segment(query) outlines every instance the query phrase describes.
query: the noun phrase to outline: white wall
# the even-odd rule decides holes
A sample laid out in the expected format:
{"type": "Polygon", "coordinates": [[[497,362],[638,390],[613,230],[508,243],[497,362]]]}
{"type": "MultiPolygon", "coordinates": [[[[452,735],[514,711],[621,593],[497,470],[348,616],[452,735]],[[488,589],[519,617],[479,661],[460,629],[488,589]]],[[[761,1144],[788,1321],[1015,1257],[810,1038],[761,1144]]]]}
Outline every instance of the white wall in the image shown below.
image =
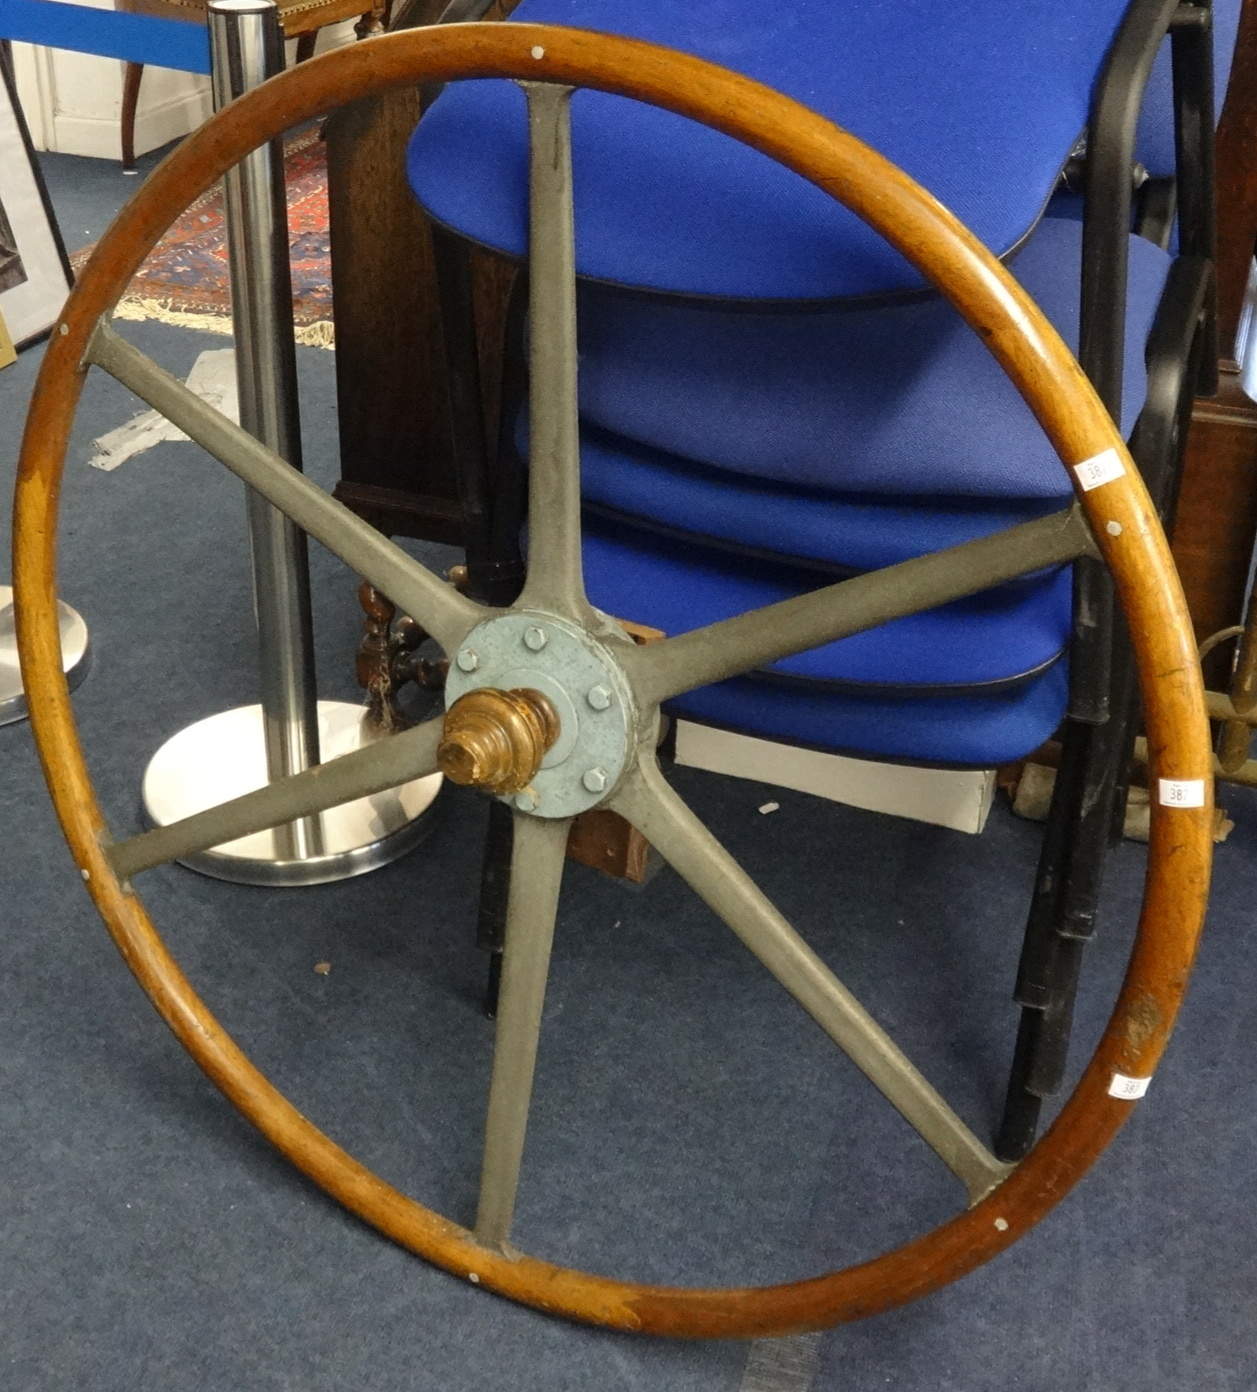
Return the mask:
{"type": "MultiPolygon", "coordinates": [[[[14,42],[12,47],[18,92],[36,149],[121,160],[120,117],[124,65],[121,61],[14,42]]],[[[146,67],[141,87],[136,124],[136,154],[159,147],[193,129],[207,119],[212,110],[208,77],[153,67],[146,67]]],[[[353,21],[320,32],[319,51],[353,41],[353,21]]],[[[96,8],[113,9],[112,0],[73,0],[96,8]]],[[[289,44],[290,62],[294,44],[289,44]]]]}

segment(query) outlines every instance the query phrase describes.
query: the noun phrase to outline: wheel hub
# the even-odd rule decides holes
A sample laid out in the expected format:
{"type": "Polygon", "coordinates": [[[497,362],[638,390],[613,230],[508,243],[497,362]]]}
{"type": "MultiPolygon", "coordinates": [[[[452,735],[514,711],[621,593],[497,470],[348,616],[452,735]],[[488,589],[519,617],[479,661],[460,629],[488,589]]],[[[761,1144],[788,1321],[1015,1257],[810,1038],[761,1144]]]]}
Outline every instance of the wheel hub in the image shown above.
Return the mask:
{"type": "Polygon", "coordinates": [[[496,617],[474,628],[452,658],[446,688],[447,710],[441,756],[442,769],[456,781],[478,787],[513,804],[519,810],[547,818],[567,818],[603,803],[616,787],[629,762],[633,746],[634,715],[630,688],[618,661],[607,647],[575,624],[547,613],[520,611],[496,617]],[[535,731],[544,725],[546,738],[539,742],[535,731]]]}

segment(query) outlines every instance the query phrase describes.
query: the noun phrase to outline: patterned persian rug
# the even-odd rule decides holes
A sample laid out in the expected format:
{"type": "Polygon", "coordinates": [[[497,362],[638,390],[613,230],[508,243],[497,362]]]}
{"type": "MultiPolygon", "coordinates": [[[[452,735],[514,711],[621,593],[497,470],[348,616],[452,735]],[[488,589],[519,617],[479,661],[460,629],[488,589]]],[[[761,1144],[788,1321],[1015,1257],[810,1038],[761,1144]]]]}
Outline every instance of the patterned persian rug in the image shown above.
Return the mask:
{"type": "MultiPolygon", "coordinates": [[[[140,269],[117,308],[115,317],[133,320],[157,319],[171,324],[229,335],[232,331],[222,190],[217,186],[191,206],[159,242],[140,269]]],[[[301,344],[333,348],[325,148],[316,125],[291,135],[286,145],[285,162],[293,287],[295,336],[301,344]]],[[[85,263],[94,248],[89,246],[70,257],[76,272],[85,263]]]]}

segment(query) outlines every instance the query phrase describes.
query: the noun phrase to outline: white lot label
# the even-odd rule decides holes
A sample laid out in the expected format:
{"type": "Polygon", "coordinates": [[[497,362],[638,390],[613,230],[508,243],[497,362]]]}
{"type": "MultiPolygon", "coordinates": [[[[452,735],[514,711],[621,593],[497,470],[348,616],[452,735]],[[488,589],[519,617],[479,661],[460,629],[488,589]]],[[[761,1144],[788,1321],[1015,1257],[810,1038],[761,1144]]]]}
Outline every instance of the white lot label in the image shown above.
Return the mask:
{"type": "Polygon", "coordinates": [[[1151,1078],[1137,1078],[1115,1073],[1108,1089],[1109,1095],[1124,1100],[1138,1100],[1144,1096],[1148,1088],[1151,1078]]]}
{"type": "Polygon", "coordinates": [[[1182,780],[1158,779],[1158,794],[1160,803],[1165,806],[1185,808],[1197,808],[1205,806],[1205,785],[1203,780],[1182,780]]]}
{"type": "Polygon", "coordinates": [[[1074,470],[1084,491],[1089,491],[1123,476],[1125,472],[1125,467],[1115,448],[1109,449],[1076,465],[1074,470]]]}

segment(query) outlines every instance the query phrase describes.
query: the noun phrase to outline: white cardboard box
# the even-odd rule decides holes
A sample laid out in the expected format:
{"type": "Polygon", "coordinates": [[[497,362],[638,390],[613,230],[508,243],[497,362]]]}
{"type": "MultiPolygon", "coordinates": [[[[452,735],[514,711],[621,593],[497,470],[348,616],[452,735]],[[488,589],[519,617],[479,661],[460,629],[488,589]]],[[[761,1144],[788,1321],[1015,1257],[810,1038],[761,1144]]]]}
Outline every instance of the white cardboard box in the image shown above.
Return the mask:
{"type": "Polygon", "coordinates": [[[995,783],[994,770],[958,771],[885,764],[791,746],[678,719],[676,737],[676,757],[679,764],[805,792],[858,808],[896,815],[976,834],[982,830],[991,806],[995,783]]]}

